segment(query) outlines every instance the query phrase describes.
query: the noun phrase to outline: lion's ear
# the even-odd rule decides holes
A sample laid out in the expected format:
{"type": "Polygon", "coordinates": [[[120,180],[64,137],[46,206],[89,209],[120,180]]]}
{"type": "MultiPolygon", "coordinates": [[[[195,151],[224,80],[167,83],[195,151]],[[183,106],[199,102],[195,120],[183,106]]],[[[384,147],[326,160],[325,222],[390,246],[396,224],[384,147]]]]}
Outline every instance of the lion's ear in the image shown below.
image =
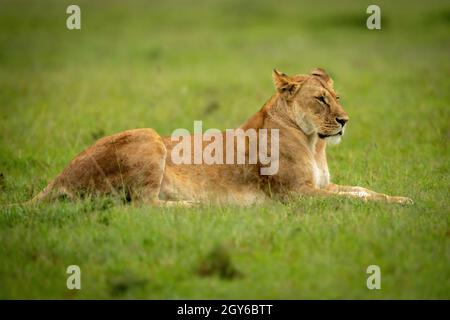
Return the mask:
{"type": "Polygon", "coordinates": [[[294,91],[296,87],[297,83],[290,77],[286,74],[281,72],[276,69],[274,69],[272,75],[273,80],[276,90],[281,93],[286,93],[286,92],[290,93],[294,91]]]}
{"type": "Polygon", "coordinates": [[[333,81],[331,78],[324,69],[320,68],[314,68],[316,69],[312,70],[311,75],[319,77],[323,80],[329,85],[332,87],[333,85],[333,81]]]}

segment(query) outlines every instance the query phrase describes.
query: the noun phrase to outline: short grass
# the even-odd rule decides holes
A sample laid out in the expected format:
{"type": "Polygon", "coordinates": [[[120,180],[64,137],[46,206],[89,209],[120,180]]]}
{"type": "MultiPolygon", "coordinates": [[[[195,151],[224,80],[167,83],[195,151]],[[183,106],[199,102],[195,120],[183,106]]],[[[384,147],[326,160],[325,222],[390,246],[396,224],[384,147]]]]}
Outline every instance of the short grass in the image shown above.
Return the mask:
{"type": "Polygon", "coordinates": [[[0,298],[352,298],[369,299],[450,298],[449,184],[450,8],[447,1],[378,1],[382,11],[382,31],[370,31],[365,28],[366,8],[373,1],[206,1],[196,2],[154,1],[77,1],[82,11],[82,31],[70,31],[65,28],[65,8],[74,1],[13,1],[0,2],[0,298]],[[206,205],[191,209],[162,209],[119,204],[108,198],[74,203],[59,202],[32,208],[4,205],[27,200],[57,174],[71,158],[101,136],[131,128],[152,127],[166,135],[176,128],[192,128],[194,120],[204,120],[204,127],[234,128],[259,108],[272,93],[271,71],[274,66],[288,73],[304,73],[317,66],[327,69],[333,76],[351,120],[342,145],[328,150],[332,177],[337,183],[367,186],[375,190],[412,197],[416,205],[407,207],[338,199],[300,199],[287,205],[276,202],[247,208],[206,205]],[[81,266],[82,290],[73,292],[66,288],[66,267],[73,264],[81,266]],[[373,264],[381,266],[382,290],[366,289],[366,267],[373,264]]]}

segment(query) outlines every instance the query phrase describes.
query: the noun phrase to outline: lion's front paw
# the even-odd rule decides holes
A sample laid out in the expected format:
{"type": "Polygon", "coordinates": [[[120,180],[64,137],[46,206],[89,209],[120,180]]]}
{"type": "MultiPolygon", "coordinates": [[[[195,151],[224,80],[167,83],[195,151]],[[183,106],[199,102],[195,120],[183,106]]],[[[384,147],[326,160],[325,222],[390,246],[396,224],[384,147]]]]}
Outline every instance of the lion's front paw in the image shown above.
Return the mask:
{"type": "Polygon", "coordinates": [[[414,201],[410,198],[406,197],[394,196],[393,197],[389,197],[389,202],[394,203],[400,204],[403,205],[413,205],[414,203],[414,201]]]}

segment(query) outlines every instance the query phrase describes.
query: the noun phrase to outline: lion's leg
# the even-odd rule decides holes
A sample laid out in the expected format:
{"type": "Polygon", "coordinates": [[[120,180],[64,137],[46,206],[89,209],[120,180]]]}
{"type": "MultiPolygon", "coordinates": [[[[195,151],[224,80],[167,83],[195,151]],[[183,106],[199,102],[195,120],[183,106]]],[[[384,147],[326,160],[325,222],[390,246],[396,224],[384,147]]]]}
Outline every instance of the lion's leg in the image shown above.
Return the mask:
{"type": "Polygon", "coordinates": [[[182,200],[177,201],[167,200],[159,200],[157,203],[158,206],[165,207],[191,207],[198,203],[199,202],[182,200]]]}
{"type": "Polygon", "coordinates": [[[162,181],[165,169],[165,164],[167,151],[160,137],[155,135],[148,143],[140,148],[139,157],[134,158],[128,165],[128,167],[133,168],[133,172],[129,175],[127,183],[130,189],[131,199],[134,202],[142,203],[152,205],[160,205],[159,195],[162,181]]]}
{"type": "Polygon", "coordinates": [[[395,196],[391,196],[381,193],[376,192],[369,189],[357,186],[345,186],[333,184],[329,184],[326,190],[339,194],[351,194],[358,197],[368,200],[382,201],[390,203],[407,204],[413,204],[412,199],[405,197],[395,196]]]}
{"type": "Polygon", "coordinates": [[[304,195],[318,197],[329,197],[338,196],[347,198],[360,199],[364,201],[381,201],[390,203],[407,204],[412,204],[412,200],[407,198],[399,197],[393,197],[382,194],[365,192],[348,189],[344,189],[332,188],[320,189],[308,186],[303,186],[297,191],[304,195]]]}
{"type": "Polygon", "coordinates": [[[140,147],[139,157],[128,159],[127,167],[131,168],[135,168],[129,175],[126,183],[130,190],[131,200],[137,204],[141,204],[164,207],[188,207],[192,206],[197,202],[178,200],[180,201],[163,200],[159,199],[162,181],[166,166],[167,149],[159,135],[155,134],[149,137],[148,142],[140,147]]]}

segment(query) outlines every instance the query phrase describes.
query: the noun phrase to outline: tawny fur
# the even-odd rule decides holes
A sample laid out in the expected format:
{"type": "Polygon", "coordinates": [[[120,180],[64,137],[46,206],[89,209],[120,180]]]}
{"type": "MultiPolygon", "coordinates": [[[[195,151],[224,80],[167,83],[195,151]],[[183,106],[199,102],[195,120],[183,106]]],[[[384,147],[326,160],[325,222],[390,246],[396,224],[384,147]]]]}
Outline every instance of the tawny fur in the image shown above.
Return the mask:
{"type": "Polygon", "coordinates": [[[240,165],[174,164],[170,158],[171,151],[175,144],[169,137],[161,137],[152,129],[137,129],[127,131],[103,138],[77,156],[70,163],[48,186],[30,202],[54,199],[62,195],[70,198],[107,194],[118,195],[130,200],[156,205],[173,203],[187,204],[193,202],[215,202],[245,204],[261,202],[270,198],[287,199],[300,195],[309,196],[340,196],[405,204],[413,202],[410,198],[388,196],[361,187],[343,186],[331,184],[326,155],[326,145],[329,140],[339,140],[345,126],[348,116],[340,104],[333,88],[333,82],[323,69],[316,69],[310,74],[290,77],[275,70],[273,76],[276,92],[263,107],[239,128],[245,129],[279,129],[279,160],[279,171],[273,176],[264,176],[260,174],[261,163],[240,165]]]}

